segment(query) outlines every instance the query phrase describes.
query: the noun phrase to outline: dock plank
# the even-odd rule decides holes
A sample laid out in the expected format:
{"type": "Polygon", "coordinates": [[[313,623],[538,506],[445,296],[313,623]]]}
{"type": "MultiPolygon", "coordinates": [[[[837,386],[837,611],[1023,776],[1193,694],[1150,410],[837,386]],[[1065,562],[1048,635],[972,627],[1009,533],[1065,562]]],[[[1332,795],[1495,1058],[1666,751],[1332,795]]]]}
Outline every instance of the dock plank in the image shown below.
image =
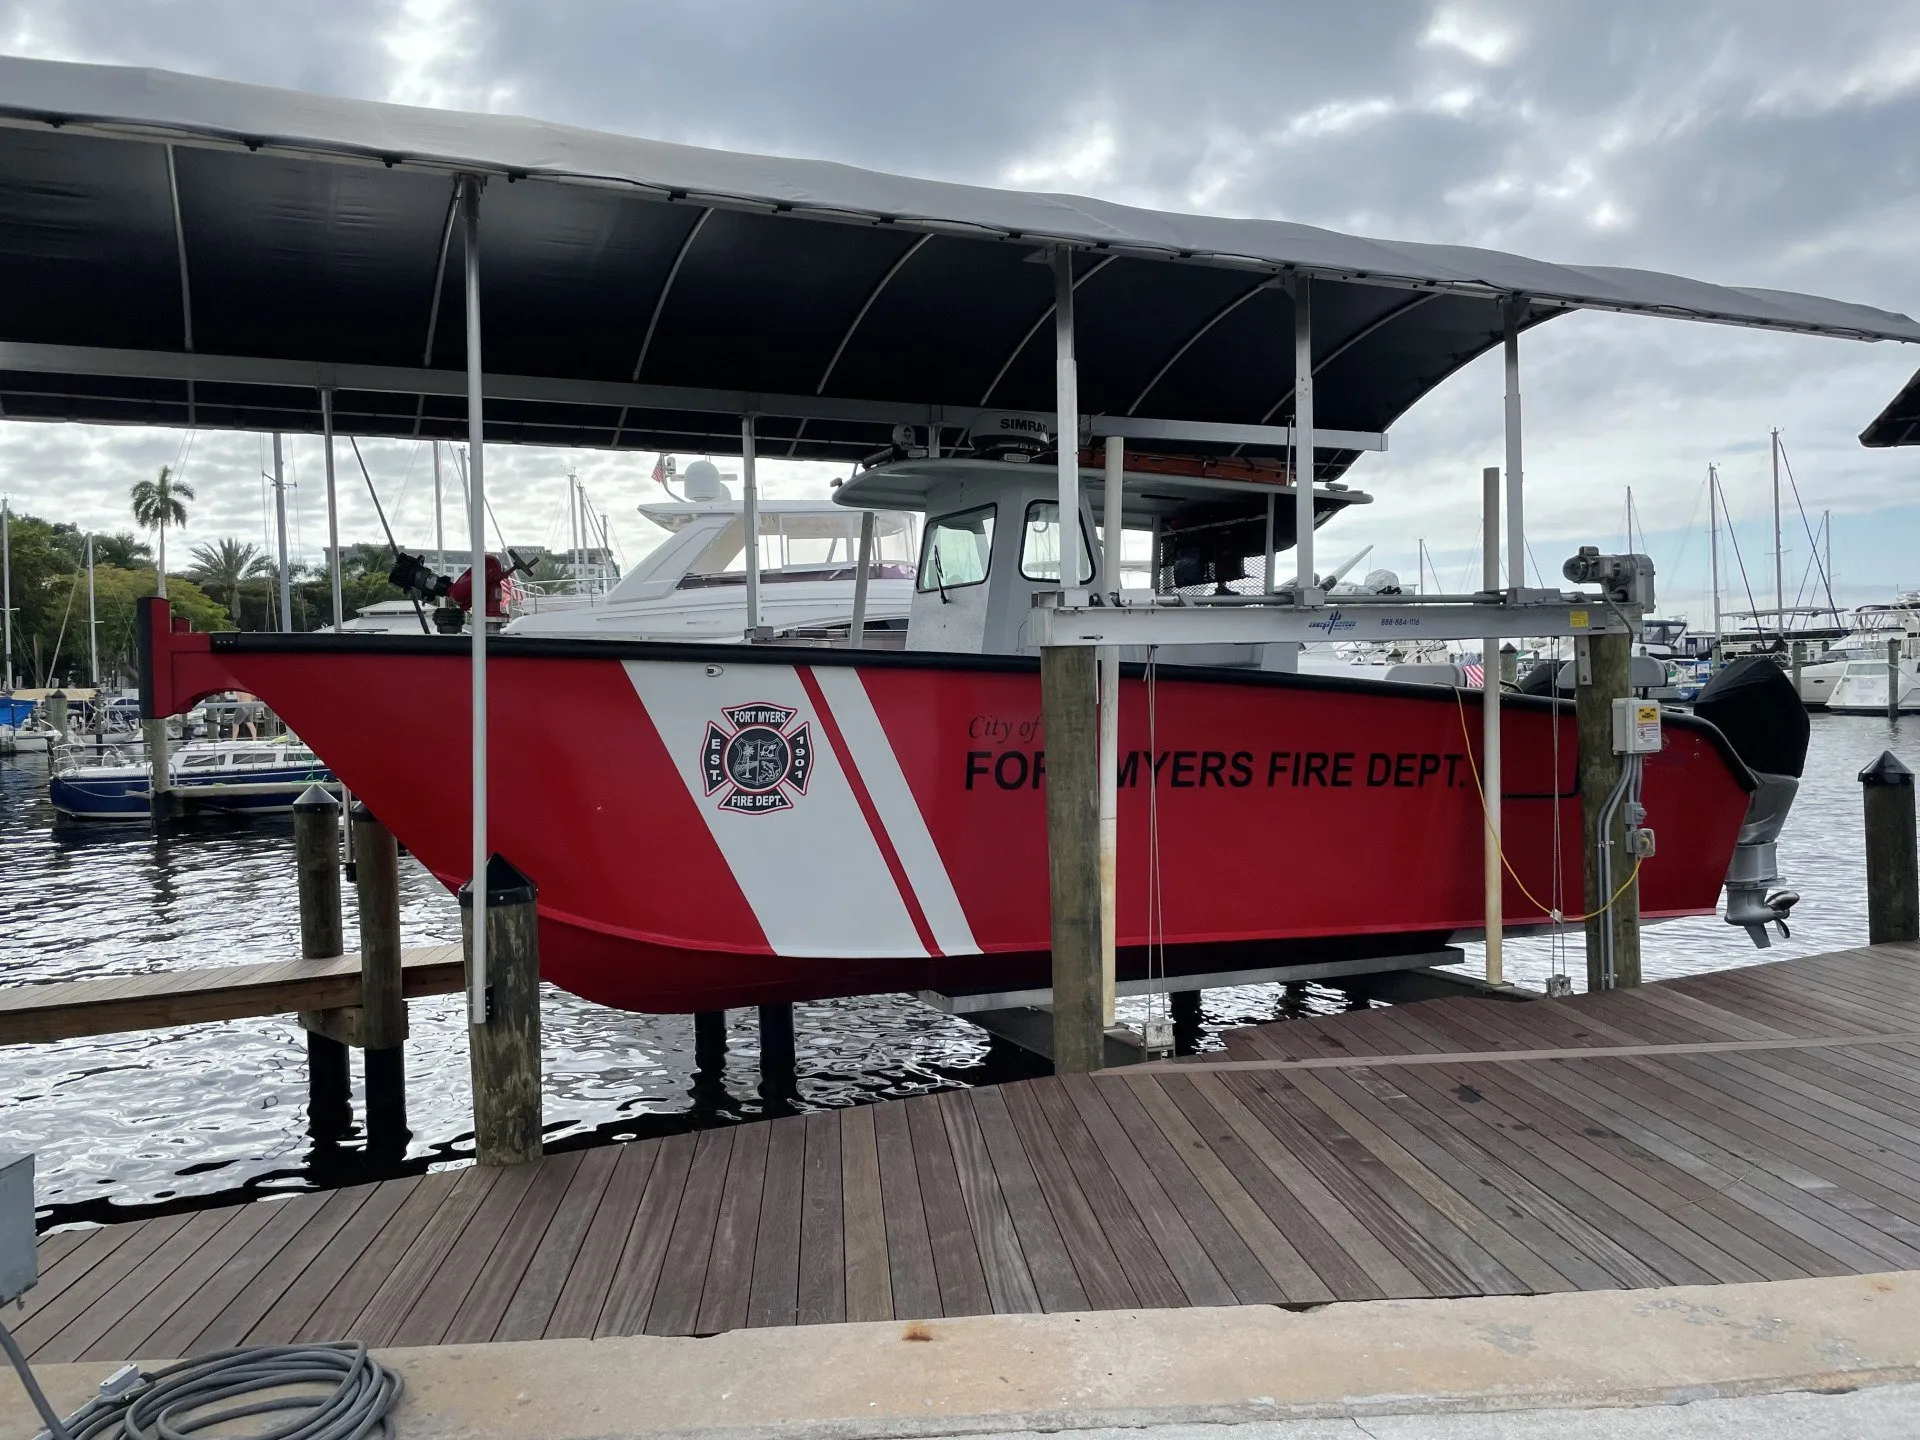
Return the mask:
{"type": "MultiPolygon", "coordinates": [[[[18,1333],[35,1359],[164,1359],[224,1345],[345,1337],[385,1344],[719,1330],[973,1313],[1488,1294],[1856,1273],[1920,1266],[1920,947],[1871,947],[1527,1005],[1463,996],[1250,1026],[1225,1036],[1225,1053],[1090,1077],[1044,1078],[556,1154],[506,1171],[475,1167],[47,1237],[18,1333]]],[[[183,971],[88,981],[93,1004],[171,1005],[203,984],[183,971]]],[[[245,985],[309,984],[311,963],[253,966],[245,985]]]]}

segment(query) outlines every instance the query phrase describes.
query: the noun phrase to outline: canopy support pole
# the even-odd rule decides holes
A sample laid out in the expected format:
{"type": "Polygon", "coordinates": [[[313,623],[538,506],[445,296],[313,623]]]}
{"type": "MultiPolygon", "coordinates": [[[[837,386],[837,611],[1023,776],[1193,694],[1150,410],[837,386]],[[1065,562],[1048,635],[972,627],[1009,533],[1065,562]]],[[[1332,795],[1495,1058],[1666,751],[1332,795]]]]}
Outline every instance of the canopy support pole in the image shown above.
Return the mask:
{"type": "MultiPolygon", "coordinates": [[[[1483,876],[1485,916],[1485,975],[1489,984],[1503,984],[1502,803],[1500,660],[1498,637],[1483,640],[1481,781],[1485,811],[1483,876]]],[[[1500,587],[1500,468],[1488,466],[1483,472],[1483,588],[1492,592],[1500,587]]]]}
{"type": "Polygon", "coordinates": [[[742,453],[743,514],[745,549],[747,622],[744,639],[751,644],[764,639],[760,601],[760,579],[759,522],[754,416],[748,414],[741,419],[742,453]]]}
{"type": "Polygon", "coordinates": [[[471,910],[468,1012],[469,1026],[483,1026],[489,1021],[488,928],[487,920],[488,796],[486,625],[489,591],[486,580],[485,500],[483,470],[484,447],[479,242],[480,178],[467,174],[461,185],[469,459],[468,508],[471,575],[471,832],[469,893],[471,910]]]}
{"type": "Polygon", "coordinates": [[[1085,603],[1071,594],[1078,589],[1081,571],[1079,511],[1079,424],[1075,346],[1073,254],[1067,247],[1058,247],[1052,253],[1055,287],[1056,396],[1060,579],[1062,590],[1069,592],[1068,605],[1085,603]]]}
{"type": "MultiPolygon", "coordinates": [[[[1120,650],[1118,646],[1101,646],[1098,652],[1099,718],[1099,873],[1101,933],[1101,1004],[1104,1028],[1116,1024],[1118,732],[1119,728],[1120,650]]],[[[1121,588],[1123,483],[1125,447],[1123,438],[1109,435],[1105,440],[1104,508],[1102,530],[1102,590],[1116,594],[1121,588]]]]}
{"type": "Polygon", "coordinates": [[[328,387],[320,390],[327,519],[329,543],[329,573],[333,627],[337,634],[344,623],[342,561],[340,550],[336,491],[333,416],[333,390],[328,387]]]}
{"type": "Polygon", "coordinates": [[[1292,476],[1295,487],[1296,519],[1296,604],[1312,604],[1316,578],[1314,566],[1314,455],[1315,439],[1311,320],[1311,279],[1299,275],[1291,281],[1294,312],[1295,425],[1292,476]]]}
{"type": "Polygon", "coordinates": [[[869,580],[875,537],[875,511],[862,510],[858,547],[852,618],[849,634],[849,648],[864,648],[864,634],[868,605],[869,580]]]}
{"type": "Polygon", "coordinates": [[[291,610],[291,597],[282,437],[280,432],[275,431],[272,438],[273,454],[273,481],[275,496],[278,554],[278,588],[280,608],[280,631],[290,633],[294,628],[291,610]]]}
{"type": "Polygon", "coordinates": [[[1523,297],[1513,297],[1505,307],[1504,362],[1506,387],[1504,415],[1506,470],[1506,497],[1508,536],[1507,585],[1517,589],[1526,585],[1526,542],[1523,495],[1522,432],[1522,406],[1519,363],[1519,325],[1527,304],[1523,297]]]}
{"type": "Polygon", "coordinates": [[[440,441],[434,439],[431,443],[436,547],[437,556],[436,569],[441,573],[445,573],[446,561],[440,441]]]}

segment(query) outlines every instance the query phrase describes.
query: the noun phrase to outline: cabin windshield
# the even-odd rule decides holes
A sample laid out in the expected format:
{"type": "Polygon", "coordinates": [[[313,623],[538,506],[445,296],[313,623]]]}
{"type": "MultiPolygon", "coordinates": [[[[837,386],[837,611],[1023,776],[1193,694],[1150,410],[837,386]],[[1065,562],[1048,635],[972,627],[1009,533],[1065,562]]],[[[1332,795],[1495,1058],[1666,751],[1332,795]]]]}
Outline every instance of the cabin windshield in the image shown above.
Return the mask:
{"type": "MultiPolygon", "coordinates": [[[[1056,501],[1033,501],[1027,508],[1021,555],[1021,574],[1029,580],[1058,582],[1061,574],[1059,508],[1056,501]]],[[[1091,584],[1094,574],[1092,541],[1086,530],[1083,516],[1081,525],[1080,566],[1080,584],[1091,584]]]]}
{"type": "MultiPolygon", "coordinates": [[[[996,507],[988,505],[940,517],[928,524],[916,585],[921,592],[955,589],[982,583],[988,575],[996,507]]],[[[1055,568],[1058,564],[1056,543],[1055,568]]]]}

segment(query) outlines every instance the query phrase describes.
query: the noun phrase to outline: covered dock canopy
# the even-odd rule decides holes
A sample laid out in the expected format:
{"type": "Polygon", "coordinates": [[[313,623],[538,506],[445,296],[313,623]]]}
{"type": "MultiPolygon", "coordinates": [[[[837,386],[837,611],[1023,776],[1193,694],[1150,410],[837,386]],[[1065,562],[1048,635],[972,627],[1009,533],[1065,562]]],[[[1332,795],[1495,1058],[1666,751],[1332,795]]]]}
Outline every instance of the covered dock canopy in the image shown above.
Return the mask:
{"type": "Polygon", "coordinates": [[[0,308],[0,407],[9,418],[293,431],[319,431],[323,390],[343,433],[453,438],[467,431],[459,177],[480,176],[487,440],[620,449],[727,449],[739,445],[739,416],[755,415],[762,454],[845,460],[883,448],[896,423],[943,423],[948,444],[981,409],[1051,413],[1055,406],[1052,248],[1073,250],[1080,401],[1094,430],[1162,451],[1283,450],[1295,396],[1294,283],[1309,280],[1317,472],[1336,475],[1436,384],[1517,329],[1583,307],[1854,338],[1920,341],[1920,324],[1878,309],[1778,291],[1728,288],[1640,270],[1553,265],[1483,249],[1375,241],[1298,224],[1160,213],[1083,199],[908,179],[825,162],[733,154],[500,116],[456,114],[297,93],[155,71],[0,58],[0,247],[8,302],[0,308]]]}
{"type": "Polygon", "coordinates": [[[1859,436],[1862,445],[1873,448],[1886,448],[1920,444],[1920,371],[1914,376],[1859,436]]]}

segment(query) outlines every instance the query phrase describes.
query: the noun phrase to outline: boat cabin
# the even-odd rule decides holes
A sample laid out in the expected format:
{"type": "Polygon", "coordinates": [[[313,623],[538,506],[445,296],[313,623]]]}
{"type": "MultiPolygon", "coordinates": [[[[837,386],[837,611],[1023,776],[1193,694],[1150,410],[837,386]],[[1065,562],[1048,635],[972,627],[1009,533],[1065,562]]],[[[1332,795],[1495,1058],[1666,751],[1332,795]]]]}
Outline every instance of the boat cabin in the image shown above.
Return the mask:
{"type": "MultiPolygon", "coordinates": [[[[966,450],[937,456],[924,447],[895,444],[838,487],[834,499],[843,506],[924,514],[907,649],[982,654],[1029,654],[1028,625],[1036,594],[1061,585],[1057,465],[1049,438],[1044,449],[1024,437],[1011,442],[983,416],[966,450]]],[[[1145,538],[1147,583],[1159,594],[1255,594],[1292,585],[1276,583],[1273,556],[1295,545],[1295,490],[1287,462],[1261,458],[1129,454],[1122,482],[1122,530],[1145,538]]],[[[1105,593],[1123,589],[1126,571],[1124,539],[1109,564],[1099,517],[1105,477],[1097,451],[1081,450],[1081,584],[1105,593]]],[[[1170,661],[1292,669],[1297,646],[1210,645],[1171,647],[1170,661]]],[[[1370,503],[1371,497],[1335,480],[1315,488],[1315,528],[1352,505],[1370,503]]]]}

